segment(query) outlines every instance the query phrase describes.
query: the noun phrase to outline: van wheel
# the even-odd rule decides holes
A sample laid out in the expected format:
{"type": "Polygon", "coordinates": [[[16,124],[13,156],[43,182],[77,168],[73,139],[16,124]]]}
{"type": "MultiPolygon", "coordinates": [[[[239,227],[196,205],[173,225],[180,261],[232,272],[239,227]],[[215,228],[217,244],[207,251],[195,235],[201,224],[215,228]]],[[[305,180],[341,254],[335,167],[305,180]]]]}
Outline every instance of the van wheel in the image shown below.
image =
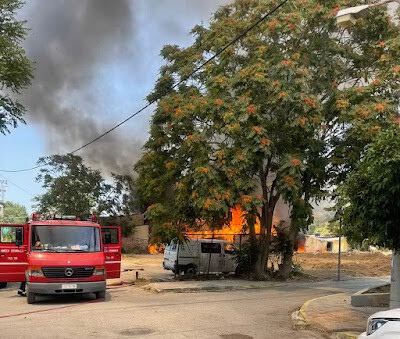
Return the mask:
{"type": "Polygon", "coordinates": [[[105,289],[98,292],[96,292],[96,299],[105,299],[106,294],[106,290],[105,289]]]}
{"type": "Polygon", "coordinates": [[[7,282],[0,282],[0,289],[6,288],[7,286],[7,282]]]}
{"type": "Polygon", "coordinates": [[[27,291],[27,303],[30,304],[34,304],[36,300],[36,294],[32,292],[29,291],[29,288],[27,291]]]}
{"type": "Polygon", "coordinates": [[[190,266],[186,268],[185,273],[186,275],[191,277],[196,275],[196,267],[194,266],[190,266]]]}

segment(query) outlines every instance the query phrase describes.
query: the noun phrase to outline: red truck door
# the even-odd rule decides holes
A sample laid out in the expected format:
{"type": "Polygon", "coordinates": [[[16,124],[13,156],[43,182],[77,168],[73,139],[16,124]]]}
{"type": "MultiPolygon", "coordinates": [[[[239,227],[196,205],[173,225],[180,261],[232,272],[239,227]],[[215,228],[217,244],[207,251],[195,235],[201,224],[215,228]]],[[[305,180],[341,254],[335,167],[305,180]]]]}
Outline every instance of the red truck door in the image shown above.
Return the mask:
{"type": "Polygon", "coordinates": [[[28,265],[27,261],[28,235],[26,225],[4,224],[0,224],[0,282],[21,282],[26,280],[25,275],[25,271],[28,265]],[[16,238],[17,232],[22,232],[23,237],[22,244],[18,244],[16,238]]]}
{"type": "Polygon", "coordinates": [[[119,226],[106,226],[102,228],[102,239],[104,247],[106,272],[107,274],[107,279],[118,278],[120,277],[121,265],[121,231],[119,226]]]}

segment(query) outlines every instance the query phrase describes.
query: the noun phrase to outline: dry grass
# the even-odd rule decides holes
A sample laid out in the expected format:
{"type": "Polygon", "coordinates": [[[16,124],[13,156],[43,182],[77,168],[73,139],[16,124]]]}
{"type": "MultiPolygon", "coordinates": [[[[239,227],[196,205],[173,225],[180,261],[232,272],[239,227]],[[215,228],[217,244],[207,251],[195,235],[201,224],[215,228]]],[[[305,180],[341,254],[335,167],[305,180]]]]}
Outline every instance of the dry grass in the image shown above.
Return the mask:
{"type": "MultiPolygon", "coordinates": [[[[341,270],[344,276],[390,276],[391,272],[391,255],[385,255],[381,253],[363,253],[351,252],[349,253],[343,253],[341,257],[341,270]]],[[[330,253],[319,253],[315,254],[307,253],[300,253],[295,255],[294,262],[300,264],[306,274],[321,278],[332,278],[337,274],[338,264],[338,254],[330,253]]]]}
{"type": "MultiPolygon", "coordinates": [[[[391,255],[385,255],[381,253],[363,253],[351,252],[349,253],[343,253],[341,259],[341,272],[343,278],[348,278],[360,276],[390,276],[391,270],[391,255]]],[[[311,276],[311,279],[335,279],[337,276],[337,270],[338,254],[330,253],[300,253],[294,255],[294,263],[299,263],[307,276],[311,276]]],[[[139,271],[139,277],[146,279],[155,279],[173,277],[171,271],[167,271],[162,268],[163,255],[123,255],[123,268],[135,270],[134,271],[125,273],[125,275],[134,277],[135,271],[139,271]]],[[[297,279],[302,279],[307,278],[303,276],[297,279]]]]}

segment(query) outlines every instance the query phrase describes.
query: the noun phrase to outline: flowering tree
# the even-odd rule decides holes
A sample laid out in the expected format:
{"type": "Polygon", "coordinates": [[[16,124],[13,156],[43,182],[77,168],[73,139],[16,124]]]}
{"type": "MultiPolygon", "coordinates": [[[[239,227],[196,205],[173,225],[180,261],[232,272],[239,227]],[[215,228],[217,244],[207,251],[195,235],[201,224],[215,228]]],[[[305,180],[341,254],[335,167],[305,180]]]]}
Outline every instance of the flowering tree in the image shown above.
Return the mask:
{"type": "MultiPolygon", "coordinates": [[[[246,211],[250,233],[254,235],[254,221],[257,216],[260,221],[259,252],[254,274],[261,278],[264,274],[269,251],[274,212],[279,199],[283,199],[290,207],[291,223],[285,227],[287,243],[281,273],[284,278],[290,273],[294,242],[299,229],[304,228],[312,221],[311,200],[319,200],[324,194],[323,187],[332,180],[339,182],[358,159],[365,144],[369,142],[380,127],[390,125],[395,118],[395,109],[392,101],[398,81],[395,65],[395,51],[388,48],[390,39],[397,39],[399,31],[379,9],[370,20],[373,24],[347,32],[335,25],[335,17],[341,5],[351,5],[352,1],[326,0],[322,6],[317,0],[299,0],[286,4],[273,18],[260,24],[236,45],[231,47],[201,70],[187,82],[159,101],[151,125],[151,135],[145,146],[145,154],[135,167],[139,173],[138,192],[144,202],[151,204],[146,214],[153,219],[157,235],[179,235],[186,227],[205,223],[211,227],[219,227],[228,220],[230,208],[239,205],[246,211]]],[[[161,75],[148,99],[153,100],[157,98],[277,4],[272,0],[259,1],[238,0],[219,9],[208,27],[196,26],[192,31],[196,41],[184,50],[176,46],[165,46],[161,53],[166,62],[160,71],[161,75]]]]}

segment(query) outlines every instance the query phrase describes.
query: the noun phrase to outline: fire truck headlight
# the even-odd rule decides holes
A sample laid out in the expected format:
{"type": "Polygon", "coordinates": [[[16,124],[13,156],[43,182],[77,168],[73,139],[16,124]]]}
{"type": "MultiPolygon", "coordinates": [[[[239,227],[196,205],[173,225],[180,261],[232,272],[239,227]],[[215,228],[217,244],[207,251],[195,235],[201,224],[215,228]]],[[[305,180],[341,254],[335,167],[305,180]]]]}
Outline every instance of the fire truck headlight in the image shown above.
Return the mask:
{"type": "Polygon", "coordinates": [[[34,277],[42,277],[44,276],[41,267],[33,266],[29,266],[28,268],[28,272],[29,276],[34,277]]]}
{"type": "Polygon", "coordinates": [[[101,276],[105,275],[105,266],[96,266],[93,273],[94,276],[101,276]]]}

